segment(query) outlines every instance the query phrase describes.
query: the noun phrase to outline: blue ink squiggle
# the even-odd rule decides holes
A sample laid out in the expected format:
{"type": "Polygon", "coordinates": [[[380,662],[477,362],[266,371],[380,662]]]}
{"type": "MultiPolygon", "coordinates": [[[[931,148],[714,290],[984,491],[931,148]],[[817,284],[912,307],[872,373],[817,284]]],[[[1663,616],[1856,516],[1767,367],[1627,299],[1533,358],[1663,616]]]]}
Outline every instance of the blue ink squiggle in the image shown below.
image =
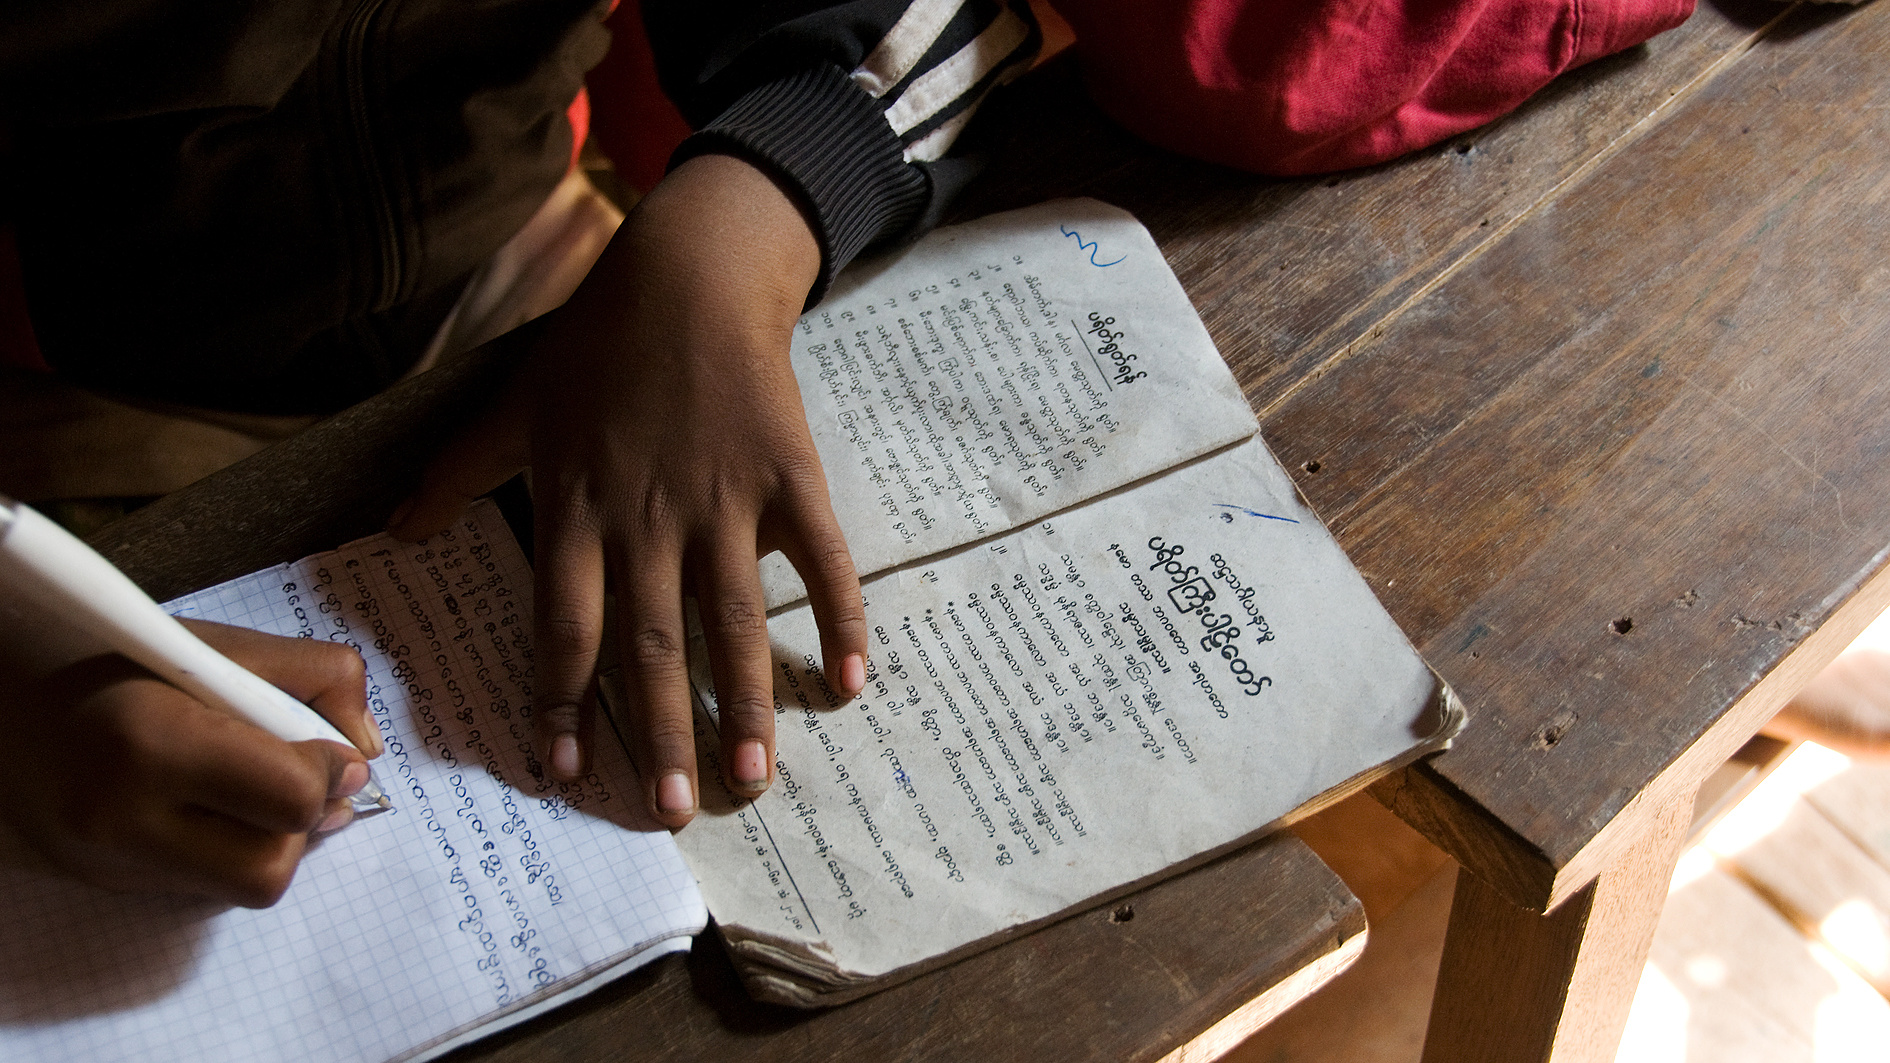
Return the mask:
{"type": "Polygon", "coordinates": [[[1096,255],[1099,249],[1099,244],[1095,241],[1085,241],[1078,232],[1060,224],[1059,228],[1066,237],[1073,237],[1078,241],[1079,249],[1089,251],[1089,259],[1092,265],[1100,267],[1112,266],[1126,260],[1126,255],[1108,263],[1101,263],[1096,261],[1096,255]]]}
{"type": "Polygon", "coordinates": [[[1222,503],[1215,503],[1217,507],[1225,509],[1236,510],[1250,516],[1281,521],[1291,523],[1299,523],[1296,519],[1262,513],[1238,505],[1222,503]]]}

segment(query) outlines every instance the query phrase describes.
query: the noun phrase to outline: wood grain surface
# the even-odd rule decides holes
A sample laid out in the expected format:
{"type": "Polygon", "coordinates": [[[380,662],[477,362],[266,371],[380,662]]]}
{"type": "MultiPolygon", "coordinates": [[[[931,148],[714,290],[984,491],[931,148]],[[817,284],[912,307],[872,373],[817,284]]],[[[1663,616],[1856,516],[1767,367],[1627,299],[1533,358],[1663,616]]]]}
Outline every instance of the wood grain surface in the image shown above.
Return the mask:
{"type": "Polygon", "coordinates": [[[1262,418],[1265,436],[1403,625],[1472,707],[1474,724],[1454,752],[1379,788],[1379,795],[1517,903],[1544,910],[1580,889],[1648,825],[1645,811],[1693,788],[1890,598],[1890,585],[1873,585],[1890,525],[1871,459],[1890,441],[1879,352],[1885,331],[1882,192],[1884,15],[1762,3],[1705,4],[1680,31],[1571,75],[1505,122],[1386,166],[1315,181],[1266,181],[1162,155],[1113,130],[1083,99],[1074,62],[1047,67],[981,134],[1001,169],[968,197],[967,214],[1068,194],[1095,195],[1132,209],[1154,232],[1262,418]]]}
{"type": "MultiPolygon", "coordinates": [[[[1181,1047],[1305,968],[1358,943],[1366,921],[1360,904],[1296,837],[1284,832],[1195,871],[841,1008],[812,1012],[758,1004],[747,998],[713,934],[701,937],[688,959],[670,958],[601,990],[588,999],[447,1057],[453,1061],[668,1060],[742,1060],[748,1063],[828,1063],[836,1060],[961,1061],[1079,1059],[1151,1062],[1181,1047]]],[[[1294,1000],[1318,986],[1291,986],[1294,1000]]]]}
{"type": "Polygon", "coordinates": [[[1691,817],[1691,801],[1673,801],[1638,839],[1631,859],[1620,860],[1546,917],[1515,904],[1475,875],[1459,873],[1423,1051],[1425,1063],[1612,1063],[1691,817]]]}
{"type": "Polygon", "coordinates": [[[1550,907],[1598,874],[1644,826],[1642,812],[1694,787],[1890,600],[1882,566],[1890,536],[1890,376],[1883,353],[1890,342],[1890,184],[1880,163],[1890,153],[1889,8],[1797,14],[1671,116],[1389,325],[1384,338],[1292,398],[1266,425],[1287,459],[1318,452],[1327,467],[1371,466],[1369,475],[1309,478],[1303,485],[1388,605],[1474,711],[1474,726],[1450,754],[1412,773],[1405,793],[1425,787],[1450,809],[1471,807],[1538,855],[1549,875],[1507,876],[1481,845],[1455,854],[1524,905],[1550,907]],[[1384,414],[1362,422],[1352,411],[1361,405],[1384,414]]]}
{"type": "Polygon", "coordinates": [[[1745,0],[1703,9],[1684,26],[1642,46],[1573,71],[1499,122],[1378,167],[1307,179],[1268,179],[1193,161],[1146,146],[1108,122],[1082,94],[1082,76],[1107,77],[1108,71],[1079,71],[1074,55],[1058,59],[993,101],[963,143],[967,151],[988,161],[989,171],[960,201],[953,216],[967,218],[1060,196],[1094,196],[1130,210],[1151,230],[1256,409],[1264,412],[1366,340],[1405,305],[1510,232],[1513,224],[1605,159],[1621,151],[1741,56],[1783,10],[1778,3],[1745,0]]]}

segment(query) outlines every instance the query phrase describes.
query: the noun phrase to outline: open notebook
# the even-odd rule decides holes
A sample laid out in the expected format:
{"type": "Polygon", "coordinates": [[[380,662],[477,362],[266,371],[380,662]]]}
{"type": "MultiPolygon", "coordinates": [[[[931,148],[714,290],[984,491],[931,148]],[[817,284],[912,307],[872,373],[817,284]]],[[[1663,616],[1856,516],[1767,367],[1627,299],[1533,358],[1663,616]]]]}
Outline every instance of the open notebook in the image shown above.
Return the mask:
{"type": "Polygon", "coordinates": [[[378,536],[201,591],[166,606],[181,615],[354,644],[368,662],[370,699],[389,750],[374,767],[395,806],[322,841],[306,857],[287,895],[272,910],[248,911],[156,898],[122,897],[77,885],[33,868],[9,838],[0,868],[0,1060],[422,1060],[531,1016],[687,943],[705,924],[703,901],[669,834],[629,828],[639,786],[618,743],[597,742],[595,772],[579,786],[552,783],[532,752],[524,709],[530,702],[531,571],[495,506],[482,501],[460,525],[417,546],[378,536]]]}

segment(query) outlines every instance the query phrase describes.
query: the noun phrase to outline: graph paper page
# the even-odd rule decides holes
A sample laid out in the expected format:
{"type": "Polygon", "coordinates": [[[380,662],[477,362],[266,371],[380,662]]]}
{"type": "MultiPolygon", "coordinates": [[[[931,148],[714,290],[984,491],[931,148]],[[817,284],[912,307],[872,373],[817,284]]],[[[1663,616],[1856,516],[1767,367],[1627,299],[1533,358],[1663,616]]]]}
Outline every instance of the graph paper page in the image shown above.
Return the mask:
{"type": "Polygon", "coordinates": [[[686,943],[707,919],[695,884],[667,832],[631,829],[638,784],[618,743],[597,741],[594,773],[578,785],[551,781],[530,742],[531,571],[495,507],[484,501],[459,525],[418,545],[379,536],[211,588],[168,604],[179,615],[350,643],[369,664],[369,700],[388,750],[373,767],[394,806],[311,846],[285,898],[262,912],[108,894],[36,871],[19,852],[0,852],[0,967],[0,1060],[377,1060],[423,1058],[530,1015],[686,943]]]}

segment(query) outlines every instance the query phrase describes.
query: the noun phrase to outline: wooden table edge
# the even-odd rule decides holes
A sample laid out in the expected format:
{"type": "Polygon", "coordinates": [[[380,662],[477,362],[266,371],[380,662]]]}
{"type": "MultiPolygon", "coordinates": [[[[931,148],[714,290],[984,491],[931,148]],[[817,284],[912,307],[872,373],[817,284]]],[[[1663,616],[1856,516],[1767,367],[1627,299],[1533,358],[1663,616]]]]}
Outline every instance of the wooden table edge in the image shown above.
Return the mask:
{"type": "Polygon", "coordinates": [[[1890,546],[1874,559],[1874,571],[1852,588],[1841,605],[1767,672],[1759,676],[1684,752],[1653,779],[1581,847],[1561,859],[1543,852],[1516,830],[1480,807],[1425,761],[1372,786],[1373,797],[1456,859],[1462,866],[1516,905],[1538,912],[1550,912],[1595,881],[1608,868],[1620,862],[1674,802],[1691,800],[1708,775],[1750,739],[1778,710],[1890,606],[1890,546]]]}

